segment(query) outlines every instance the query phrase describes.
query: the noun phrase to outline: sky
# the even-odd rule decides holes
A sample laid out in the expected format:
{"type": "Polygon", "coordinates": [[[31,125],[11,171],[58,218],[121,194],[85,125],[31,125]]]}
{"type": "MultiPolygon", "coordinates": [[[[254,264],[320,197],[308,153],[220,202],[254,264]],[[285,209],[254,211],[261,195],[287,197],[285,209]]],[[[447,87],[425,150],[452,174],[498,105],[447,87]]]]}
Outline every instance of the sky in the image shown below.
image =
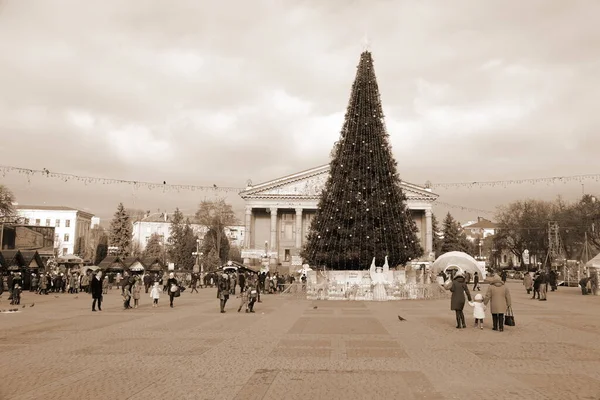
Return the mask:
{"type": "MultiPolygon", "coordinates": [[[[295,1],[228,1],[0,0],[0,165],[64,172],[82,176],[195,185],[244,187],[249,179],[257,183],[328,163],[330,151],[339,134],[365,35],[372,51],[389,135],[402,179],[416,184],[505,180],[598,173],[597,150],[600,146],[598,100],[600,84],[600,2],[552,0],[422,1],[361,0],[295,1]]],[[[164,191],[73,180],[67,181],[6,172],[0,181],[14,192],[20,204],[66,205],[83,209],[108,219],[121,201],[126,207],[153,211],[180,209],[193,214],[200,200],[224,196],[240,211],[244,202],[234,193],[164,191]]],[[[449,211],[462,221],[490,215],[498,205],[525,198],[577,200],[583,192],[600,194],[600,182],[592,180],[562,184],[510,185],[487,188],[438,188],[439,201],[481,211],[438,205],[435,214],[449,211]]]]}

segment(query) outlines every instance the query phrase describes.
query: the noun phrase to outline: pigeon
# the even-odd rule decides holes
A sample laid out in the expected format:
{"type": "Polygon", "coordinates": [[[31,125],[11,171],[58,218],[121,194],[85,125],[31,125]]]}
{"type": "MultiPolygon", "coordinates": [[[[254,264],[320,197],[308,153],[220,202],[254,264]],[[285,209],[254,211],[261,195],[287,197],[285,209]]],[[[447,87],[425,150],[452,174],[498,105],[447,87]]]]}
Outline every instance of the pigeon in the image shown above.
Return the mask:
{"type": "Polygon", "coordinates": [[[35,303],[33,303],[29,306],[31,307],[34,307],[35,303]]]}
{"type": "Polygon", "coordinates": [[[23,305],[22,308],[25,308],[26,306],[27,305],[23,305]]]}
{"type": "Polygon", "coordinates": [[[406,321],[406,319],[405,319],[399,315],[398,314],[398,319],[401,321],[406,321]]]}
{"type": "Polygon", "coordinates": [[[319,307],[315,306],[314,305],[313,309],[317,309],[319,307]]]}

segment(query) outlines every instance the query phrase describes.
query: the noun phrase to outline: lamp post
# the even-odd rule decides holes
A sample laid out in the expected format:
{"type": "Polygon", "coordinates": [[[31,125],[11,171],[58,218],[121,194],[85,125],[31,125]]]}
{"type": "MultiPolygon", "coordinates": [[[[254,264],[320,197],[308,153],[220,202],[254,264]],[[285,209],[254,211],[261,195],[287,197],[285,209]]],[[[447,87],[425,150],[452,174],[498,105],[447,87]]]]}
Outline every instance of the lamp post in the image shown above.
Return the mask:
{"type": "Polygon", "coordinates": [[[195,273],[200,272],[200,257],[202,253],[201,254],[199,250],[200,244],[200,239],[198,238],[197,237],[196,242],[197,246],[196,251],[191,254],[196,257],[196,262],[193,268],[193,270],[195,273]]]}

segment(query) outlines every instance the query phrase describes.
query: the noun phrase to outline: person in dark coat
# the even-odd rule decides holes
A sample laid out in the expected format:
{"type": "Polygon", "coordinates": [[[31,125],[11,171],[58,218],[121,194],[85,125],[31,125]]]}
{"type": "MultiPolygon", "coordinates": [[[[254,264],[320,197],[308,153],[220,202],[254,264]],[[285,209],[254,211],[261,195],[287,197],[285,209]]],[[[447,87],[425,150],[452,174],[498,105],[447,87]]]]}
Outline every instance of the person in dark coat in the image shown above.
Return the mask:
{"type": "Polygon", "coordinates": [[[98,271],[93,277],[91,281],[91,292],[93,300],[92,307],[92,311],[95,312],[96,310],[96,302],[98,306],[98,311],[102,311],[101,305],[103,296],[102,291],[102,272],[98,271]]]}
{"type": "Polygon", "coordinates": [[[170,307],[172,308],[174,307],[173,303],[175,295],[175,294],[179,289],[179,285],[177,280],[174,275],[174,273],[169,273],[169,278],[166,285],[169,295],[170,303],[170,307]]]}
{"type": "Polygon", "coordinates": [[[230,278],[224,271],[218,279],[217,288],[218,286],[218,296],[220,300],[220,312],[225,314],[225,306],[230,294],[231,288],[230,286],[231,282],[230,278]]]}
{"type": "Polygon", "coordinates": [[[475,290],[479,291],[481,290],[479,286],[479,276],[478,272],[475,272],[473,277],[474,285],[472,290],[475,291],[475,290]]]}
{"type": "Polygon", "coordinates": [[[507,274],[506,270],[503,270],[501,273],[501,278],[502,282],[506,282],[507,278],[507,274]]]}
{"type": "Polygon", "coordinates": [[[451,310],[455,311],[457,324],[456,328],[460,329],[462,328],[466,328],[465,317],[463,311],[465,304],[465,293],[467,297],[469,302],[472,301],[471,295],[462,273],[459,270],[455,275],[452,281],[448,284],[447,288],[452,292],[451,301],[451,310]]]}
{"type": "Polygon", "coordinates": [[[551,288],[551,291],[556,291],[557,289],[557,277],[558,279],[557,273],[555,270],[551,270],[549,273],[548,278],[548,282],[551,288]]]}
{"type": "Polygon", "coordinates": [[[535,274],[534,278],[533,291],[533,297],[530,299],[535,299],[537,293],[537,298],[540,299],[540,288],[542,284],[543,278],[540,272],[539,271],[535,274]]]}

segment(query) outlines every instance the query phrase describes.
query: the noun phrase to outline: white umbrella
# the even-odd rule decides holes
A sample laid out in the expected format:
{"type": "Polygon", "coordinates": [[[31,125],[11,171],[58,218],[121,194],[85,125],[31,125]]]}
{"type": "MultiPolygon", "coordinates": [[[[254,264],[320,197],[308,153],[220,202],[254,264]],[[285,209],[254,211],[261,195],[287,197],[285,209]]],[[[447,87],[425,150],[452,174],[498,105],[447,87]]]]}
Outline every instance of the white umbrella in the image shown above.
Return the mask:
{"type": "Polygon", "coordinates": [[[463,252],[454,251],[452,252],[448,252],[443,254],[436,259],[432,266],[433,271],[436,273],[450,269],[457,269],[461,272],[468,272],[472,274],[477,271],[480,275],[483,272],[479,266],[478,262],[474,258],[468,254],[463,252]]]}

